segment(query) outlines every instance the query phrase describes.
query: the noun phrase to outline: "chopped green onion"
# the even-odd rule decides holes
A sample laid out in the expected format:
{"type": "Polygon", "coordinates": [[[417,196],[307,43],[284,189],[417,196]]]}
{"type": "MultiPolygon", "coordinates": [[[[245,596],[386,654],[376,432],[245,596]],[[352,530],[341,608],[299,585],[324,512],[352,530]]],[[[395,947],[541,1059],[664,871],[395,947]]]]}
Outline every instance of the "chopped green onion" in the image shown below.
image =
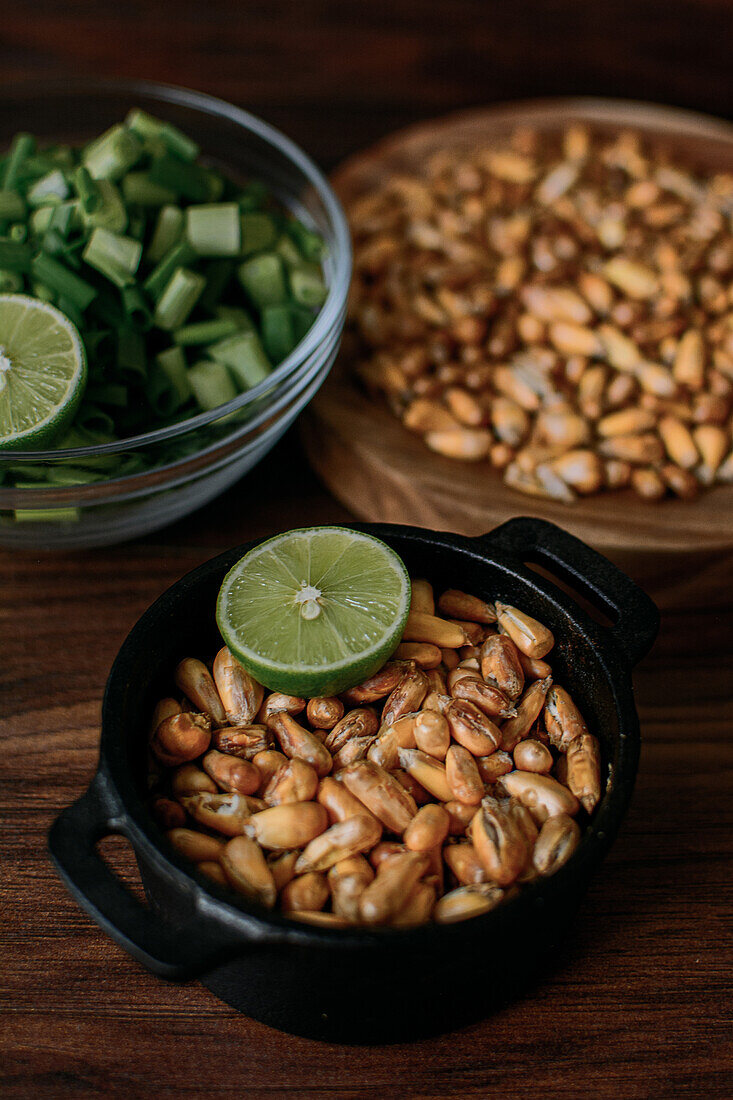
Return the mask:
{"type": "Polygon", "coordinates": [[[237,396],[237,390],[224,363],[203,360],[188,369],[188,379],[195,398],[200,408],[206,411],[213,409],[231,400],[237,396]]]}
{"type": "Polygon", "coordinates": [[[24,164],[28,158],[35,150],[36,145],[35,140],[32,136],[26,133],[18,133],[13,140],[6,162],[2,181],[2,185],[5,190],[12,190],[16,188],[24,164]]]}
{"type": "Polygon", "coordinates": [[[322,260],[325,254],[325,245],[321,236],[296,219],[289,219],[286,224],[287,231],[295,242],[301,254],[307,261],[318,262],[322,260]]]}
{"type": "Polygon", "coordinates": [[[154,299],[158,299],[166,288],[172,275],[177,268],[185,266],[196,259],[196,255],[190,244],[186,241],[181,241],[169,250],[146,279],[143,285],[144,290],[154,299]]]}
{"type": "Polygon", "coordinates": [[[178,194],[173,190],[157,183],[152,179],[148,171],[137,171],[126,174],[122,180],[121,186],[123,195],[127,203],[140,205],[157,207],[174,203],[178,194]]]}
{"type": "Polygon", "coordinates": [[[278,255],[271,253],[265,253],[247,260],[238,267],[238,277],[242,285],[257,308],[261,310],[268,306],[286,304],[288,296],[282,261],[278,255]]]}
{"type": "Polygon", "coordinates": [[[0,293],[15,293],[21,291],[24,285],[23,276],[18,272],[5,269],[0,269],[0,293]]]}
{"type": "Polygon", "coordinates": [[[24,217],[26,213],[26,204],[21,195],[14,191],[8,190],[0,190],[0,221],[13,221],[24,217]]]}
{"type": "Polygon", "coordinates": [[[164,256],[180,239],[183,233],[184,219],[183,211],[175,205],[163,205],[159,211],[152,237],[145,253],[146,260],[150,263],[157,264],[164,256]]]}
{"type": "Polygon", "coordinates": [[[81,310],[77,306],[76,302],[63,295],[59,295],[57,303],[58,308],[69,317],[69,318],[78,328],[83,326],[83,318],[81,310]]]}
{"type": "Polygon", "coordinates": [[[69,197],[70,190],[66,177],[60,169],[55,169],[35,183],[27,192],[26,197],[28,204],[33,207],[52,202],[60,202],[69,197]]]}
{"type": "Polygon", "coordinates": [[[14,509],[14,517],[17,522],[77,522],[80,517],[80,509],[71,507],[61,507],[48,509],[14,509]]]}
{"type": "Polygon", "coordinates": [[[33,253],[29,245],[22,242],[0,239],[0,267],[11,271],[24,272],[30,272],[33,253]]]}
{"type": "Polygon", "coordinates": [[[213,261],[206,266],[205,271],[207,285],[199,303],[202,309],[214,311],[221,299],[230,281],[235,269],[235,263],[231,260],[220,259],[213,261]]]}
{"type": "Polygon", "coordinates": [[[79,165],[72,173],[72,179],[84,213],[90,214],[99,209],[103,201],[102,193],[98,181],[93,180],[87,168],[83,165],[79,165]]]}
{"type": "Polygon", "coordinates": [[[319,308],[325,300],[328,294],[328,289],[324,282],[320,268],[315,265],[303,265],[302,267],[291,269],[289,274],[290,288],[294,300],[301,305],[312,308],[319,308]]]}
{"type": "Polygon", "coordinates": [[[245,331],[256,331],[255,325],[249,314],[244,310],[240,308],[227,305],[218,305],[214,311],[216,316],[220,318],[234,321],[238,330],[245,331]]]}
{"type": "Polygon", "coordinates": [[[122,233],[126,230],[128,222],[128,216],[119,191],[117,187],[110,179],[98,179],[96,183],[101,202],[94,211],[86,211],[82,208],[80,212],[83,225],[87,227],[100,227],[115,232],[122,233]]]}
{"type": "Polygon", "coordinates": [[[246,256],[272,248],[277,239],[277,229],[271,216],[261,212],[252,212],[240,214],[241,226],[241,253],[246,256]]]}
{"type": "Polygon", "coordinates": [[[190,138],[173,125],[155,118],[139,108],[134,108],[128,114],[125,123],[141,140],[159,139],[170,153],[185,161],[194,161],[199,156],[200,150],[198,145],[190,138]]]}
{"type": "Polygon", "coordinates": [[[92,231],[83,253],[83,259],[89,266],[93,267],[117,286],[122,287],[132,283],[142,255],[142,244],[138,241],[112,232],[102,227],[97,227],[92,231]]]}
{"type": "Polygon", "coordinates": [[[236,203],[223,203],[189,206],[186,210],[186,237],[197,254],[203,256],[231,256],[239,254],[241,243],[241,232],[239,208],[236,203]]]}
{"type": "Polygon", "coordinates": [[[227,366],[242,389],[248,389],[254,387],[271,373],[271,365],[256,332],[243,332],[208,347],[207,352],[214,360],[227,366]]]}
{"type": "Polygon", "coordinates": [[[183,346],[210,344],[234,334],[239,330],[235,320],[215,319],[187,325],[178,329],[173,332],[173,339],[176,345],[183,346]]]}
{"type": "Polygon", "coordinates": [[[270,306],[263,310],[261,319],[262,323],[262,341],[270,361],[279,362],[286,358],[294,348],[298,341],[295,331],[292,308],[288,306],[270,306]]]}
{"type": "Polygon", "coordinates": [[[115,180],[120,178],[136,164],[142,154],[142,144],[133,132],[119,124],[112,127],[85,148],[82,154],[82,161],[93,178],[115,180]]]}
{"type": "Polygon", "coordinates": [[[116,336],[116,366],[123,376],[135,376],[144,377],[147,370],[147,360],[144,337],[138,328],[123,327],[118,330],[116,336]]]}
{"type": "Polygon", "coordinates": [[[28,234],[27,226],[22,223],[14,223],[9,230],[9,238],[13,241],[22,242],[26,241],[28,234]]]}
{"type": "Polygon", "coordinates": [[[280,255],[284,262],[289,267],[299,267],[303,262],[303,257],[290,237],[286,235],[282,235],[278,240],[275,247],[275,251],[280,255]]]}
{"type": "Polygon", "coordinates": [[[154,315],[155,325],[165,330],[170,331],[181,327],[204,289],[206,281],[203,276],[180,266],[174,273],[157,303],[154,315]]]}
{"type": "Polygon", "coordinates": [[[156,358],[156,363],[167,377],[176,392],[179,404],[183,404],[191,398],[192,391],[188,377],[188,371],[185,353],[180,347],[171,347],[160,353],[156,358]]]}
{"type": "Polygon", "coordinates": [[[219,197],[218,193],[219,189],[214,182],[212,174],[199,165],[186,163],[170,155],[155,158],[151,164],[149,171],[150,180],[195,203],[212,201],[219,197]]]}
{"type": "Polygon", "coordinates": [[[147,303],[139,288],[133,284],[121,288],[121,298],[123,310],[128,324],[132,327],[142,331],[149,328],[152,322],[152,315],[147,303]]]}
{"type": "MultiPolygon", "coordinates": [[[[31,270],[34,277],[57,293],[67,298],[82,312],[88,307],[97,295],[96,288],[53,258],[42,253],[32,259],[31,270]]],[[[8,266],[2,262],[2,254],[0,250],[0,264],[8,266]]]]}

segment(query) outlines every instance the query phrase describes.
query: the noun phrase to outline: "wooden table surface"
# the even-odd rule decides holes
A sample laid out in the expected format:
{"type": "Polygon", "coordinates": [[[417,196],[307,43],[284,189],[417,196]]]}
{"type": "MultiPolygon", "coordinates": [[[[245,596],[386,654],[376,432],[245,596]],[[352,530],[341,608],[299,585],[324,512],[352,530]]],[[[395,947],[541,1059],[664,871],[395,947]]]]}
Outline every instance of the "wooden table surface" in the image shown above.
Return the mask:
{"type": "MultiPolygon", "coordinates": [[[[290,526],[348,519],[305,469],[299,443],[291,432],[265,464],[208,507],[162,532],[122,547],[72,554],[0,553],[0,735],[2,742],[0,921],[0,1092],[7,1097],[230,1095],[336,1097],[730,1097],[733,1093],[732,999],[733,651],[730,590],[713,609],[695,608],[694,584],[667,604],[659,641],[634,678],[644,736],[637,792],[621,836],[588,894],[551,975],[519,1002],[471,1028],[419,1043],[371,1048],[330,1046],[277,1033],[233,1012],[196,983],[177,987],[153,978],[108,940],[71,900],[49,865],[45,832],[59,810],[82,793],[95,767],[101,693],[111,661],[129,629],[149,603],[184,572],[233,543],[290,526]]],[[[286,130],[330,169],[341,157],[405,122],[457,107],[526,95],[588,92],[654,99],[724,114],[729,110],[730,0],[655,0],[506,4],[476,0],[392,0],[390,4],[309,0],[159,4],[36,0],[31,16],[24,0],[1,0],[0,9],[1,80],[76,73],[148,76],[210,90],[245,105],[286,130]]],[[[109,859],[130,877],[130,854],[110,844],[109,859]]]]}

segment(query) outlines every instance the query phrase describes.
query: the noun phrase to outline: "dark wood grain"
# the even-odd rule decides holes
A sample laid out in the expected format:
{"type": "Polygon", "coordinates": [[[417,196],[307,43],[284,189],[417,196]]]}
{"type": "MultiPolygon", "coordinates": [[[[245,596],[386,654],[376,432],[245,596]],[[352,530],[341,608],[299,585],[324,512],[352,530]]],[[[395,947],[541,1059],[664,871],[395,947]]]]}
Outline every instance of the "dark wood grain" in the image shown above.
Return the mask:
{"type": "MultiPolygon", "coordinates": [[[[0,552],[0,735],[3,749],[0,800],[0,1092],[7,1097],[149,1096],[346,1097],[614,1097],[729,1097],[733,1094],[732,987],[733,718],[729,597],[706,611],[694,610],[695,578],[668,603],[661,638],[635,678],[645,741],[636,796],[624,830],[591,890],[554,965],[523,1001],[468,1029],[420,1043],[371,1049],[329,1046],[279,1034],[234,1013],[196,983],[177,987],[154,979],[109,941],[69,898],[46,858],[45,833],[56,812],[80,795],[94,771],[101,695],[112,658],[141,611],[182,573],[236,542],[297,524],[345,520],[347,513],[318,486],[291,434],[264,465],[199,513],[149,538],[109,550],[53,556],[0,552]]],[[[394,0],[390,3],[329,0],[159,3],[58,0],[0,0],[0,81],[77,73],[146,76],[202,88],[244,104],[288,131],[327,167],[401,124],[463,106],[530,95],[589,93],[634,96],[730,114],[729,0],[580,4],[575,0],[513,4],[479,0],[394,0]]],[[[109,857],[127,875],[131,861],[115,847],[109,857]]]]}

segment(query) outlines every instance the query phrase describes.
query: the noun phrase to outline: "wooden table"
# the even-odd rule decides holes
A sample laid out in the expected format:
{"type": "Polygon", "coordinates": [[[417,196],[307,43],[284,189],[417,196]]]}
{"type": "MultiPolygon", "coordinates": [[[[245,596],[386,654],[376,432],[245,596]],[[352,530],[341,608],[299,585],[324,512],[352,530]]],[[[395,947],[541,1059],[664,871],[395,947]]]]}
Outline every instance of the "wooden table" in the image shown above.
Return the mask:
{"type": "MultiPolygon", "coordinates": [[[[0,714],[2,746],[0,921],[0,1091],[9,1097],[218,1095],[348,1097],[726,1097],[733,1095],[731,885],[733,740],[731,593],[713,611],[694,610],[694,585],[686,599],[668,603],[659,642],[635,676],[644,743],[636,797],[620,839],[588,895],[552,973],[520,1002],[472,1028],[424,1042],[371,1049],[329,1046],[283,1035],[236,1014],[197,984],[171,986],[150,976],[107,939],[72,902],[47,862],[44,834],[58,810],[81,794],[95,767],[100,700],[109,666],[126,633],[149,603],[186,570],[234,543],[288,526],[348,519],[305,470],[297,439],[290,434],[264,466],[200,512],[163,532],[125,547],[53,556],[0,552],[0,714]]],[[[729,6],[726,0],[629,5],[613,0],[592,9],[567,0],[551,5],[394,0],[389,5],[303,1],[292,18],[287,2],[150,5],[84,0],[66,6],[38,0],[31,19],[20,0],[4,0],[0,49],[3,79],[78,72],[152,76],[219,92],[283,126],[329,168],[343,155],[401,123],[454,107],[521,95],[585,91],[642,96],[725,113],[729,6]]],[[[123,845],[108,844],[109,859],[132,882],[131,859],[123,845]]]]}

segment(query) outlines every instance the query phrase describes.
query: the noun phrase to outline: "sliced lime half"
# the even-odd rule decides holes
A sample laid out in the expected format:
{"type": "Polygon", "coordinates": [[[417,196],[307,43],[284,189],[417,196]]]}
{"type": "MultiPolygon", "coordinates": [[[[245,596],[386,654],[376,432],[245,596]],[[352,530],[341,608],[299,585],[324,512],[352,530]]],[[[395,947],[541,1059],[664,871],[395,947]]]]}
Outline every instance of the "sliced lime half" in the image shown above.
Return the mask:
{"type": "Polygon", "coordinates": [[[61,311],[46,302],[21,294],[0,295],[0,450],[37,449],[52,445],[73,418],[86,382],[86,363],[83,344],[75,326],[61,311]]]}
{"type": "Polygon", "coordinates": [[[260,682],[270,689],[306,697],[336,694],[361,681],[381,667],[400,642],[410,603],[410,580],[403,561],[384,542],[369,535],[335,526],[293,530],[260,544],[244,556],[228,573],[218,594],[217,622],[225,642],[240,663],[260,682]]]}

